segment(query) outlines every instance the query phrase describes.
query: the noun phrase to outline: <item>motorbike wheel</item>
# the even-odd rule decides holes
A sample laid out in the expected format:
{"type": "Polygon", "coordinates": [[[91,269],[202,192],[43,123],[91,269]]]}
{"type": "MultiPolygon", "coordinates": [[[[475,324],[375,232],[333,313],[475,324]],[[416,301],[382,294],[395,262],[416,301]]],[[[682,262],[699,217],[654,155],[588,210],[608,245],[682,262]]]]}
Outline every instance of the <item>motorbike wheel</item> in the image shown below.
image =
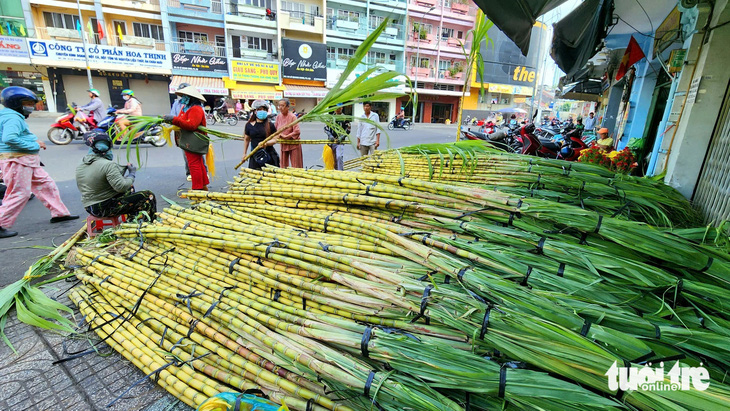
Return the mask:
{"type": "Polygon", "coordinates": [[[388,129],[389,130],[393,130],[394,128],[394,126],[392,122],[390,123],[389,123],[387,127],[388,129]]]}
{"type": "Polygon", "coordinates": [[[226,119],[226,123],[230,126],[234,126],[237,125],[238,121],[238,120],[237,116],[233,115],[231,115],[226,119]]]}
{"type": "Polygon", "coordinates": [[[150,140],[149,143],[155,147],[161,147],[166,146],[167,142],[162,136],[162,135],[157,134],[159,135],[150,136],[150,140]]]}
{"type": "Polygon", "coordinates": [[[215,125],[216,123],[216,119],[214,115],[213,114],[209,114],[207,115],[206,116],[206,124],[209,126],[215,125]]]}
{"type": "Polygon", "coordinates": [[[57,145],[68,145],[73,139],[73,133],[70,129],[55,128],[51,128],[47,134],[48,140],[57,145]]]}
{"type": "Polygon", "coordinates": [[[403,125],[404,130],[408,131],[411,127],[411,123],[407,122],[403,125]]]}

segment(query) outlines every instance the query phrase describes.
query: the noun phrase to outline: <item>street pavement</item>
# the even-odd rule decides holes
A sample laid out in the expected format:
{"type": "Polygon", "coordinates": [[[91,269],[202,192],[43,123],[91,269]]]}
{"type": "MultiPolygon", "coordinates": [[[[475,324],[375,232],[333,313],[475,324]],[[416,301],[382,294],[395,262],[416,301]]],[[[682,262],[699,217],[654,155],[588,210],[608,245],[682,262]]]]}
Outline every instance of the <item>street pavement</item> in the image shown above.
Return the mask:
{"type": "MultiPolygon", "coordinates": [[[[56,365],[51,363],[74,352],[86,350],[97,338],[91,333],[71,338],[20,323],[12,312],[4,332],[15,346],[17,354],[0,341],[0,409],[35,410],[189,410],[191,409],[168,394],[127,361],[103,343],[97,347],[99,351],[56,365]],[[140,382],[111,407],[106,406],[136,382],[140,382]]],[[[16,237],[0,240],[0,288],[20,279],[31,264],[84,225],[86,216],[74,178],[76,167],[89,149],[78,140],[66,146],[56,146],[47,141],[46,134],[54,118],[47,117],[29,119],[30,130],[49,145],[41,157],[47,171],[57,183],[63,200],[71,212],[82,216],[79,220],[55,224],[49,224],[50,214],[37,198],[29,202],[13,228],[21,234],[16,237]]],[[[179,203],[185,203],[177,194],[191,188],[185,177],[181,150],[175,147],[156,148],[151,146],[140,149],[141,166],[135,184],[136,189],[149,189],[157,194],[159,211],[167,205],[163,197],[179,203]]],[[[381,138],[381,148],[454,141],[456,125],[420,124],[410,131],[396,130],[381,138]]],[[[216,162],[216,177],[210,185],[210,190],[225,190],[227,184],[237,173],[234,167],[242,157],[243,143],[239,141],[215,142],[216,162]]],[[[75,283],[71,281],[63,281],[44,288],[47,295],[74,309],[74,320],[79,323],[83,319],[68,298],[68,291],[75,283]]],[[[322,145],[304,145],[304,167],[321,167],[322,145]]],[[[324,139],[323,124],[305,124],[301,126],[303,139],[324,139]]],[[[214,126],[220,130],[240,134],[244,123],[234,126],[214,126]]],[[[358,155],[354,147],[345,147],[345,161],[358,155]]],[[[126,152],[116,149],[115,157],[122,163],[127,163],[126,152]]],[[[134,153],[131,162],[138,163],[134,153]]]]}

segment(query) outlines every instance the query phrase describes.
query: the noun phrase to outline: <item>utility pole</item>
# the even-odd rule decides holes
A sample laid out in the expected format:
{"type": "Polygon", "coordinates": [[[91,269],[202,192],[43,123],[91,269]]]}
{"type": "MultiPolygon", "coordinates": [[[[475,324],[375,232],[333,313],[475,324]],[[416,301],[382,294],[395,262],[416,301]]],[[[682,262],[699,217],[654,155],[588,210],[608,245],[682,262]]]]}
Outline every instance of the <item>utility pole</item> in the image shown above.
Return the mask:
{"type": "MultiPolygon", "coordinates": [[[[541,26],[540,27],[539,43],[538,46],[537,65],[536,72],[540,72],[540,57],[543,49],[543,45],[542,36],[544,31],[543,26],[546,27],[543,23],[538,20],[538,22],[541,26]]],[[[531,101],[529,116],[533,116],[534,109],[535,103],[535,98],[537,91],[538,87],[537,80],[533,86],[533,92],[532,96],[531,101]]],[[[539,103],[538,105],[538,111],[539,109],[539,103]]]]}
{"type": "Polygon", "coordinates": [[[82,40],[84,51],[86,66],[89,88],[92,89],[93,87],[93,83],[92,78],[89,61],[87,45],[85,34],[83,28],[83,19],[80,7],[80,1],[76,0],[79,20],[79,25],[81,29],[80,34],[82,40]]]}

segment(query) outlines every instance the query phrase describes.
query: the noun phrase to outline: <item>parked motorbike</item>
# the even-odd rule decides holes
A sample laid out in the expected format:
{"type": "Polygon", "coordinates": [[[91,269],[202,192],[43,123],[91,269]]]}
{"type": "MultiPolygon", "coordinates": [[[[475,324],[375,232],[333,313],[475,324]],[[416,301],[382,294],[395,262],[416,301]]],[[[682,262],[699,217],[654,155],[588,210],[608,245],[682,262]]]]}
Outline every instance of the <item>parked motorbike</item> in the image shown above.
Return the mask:
{"type": "Polygon", "coordinates": [[[214,125],[219,122],[228,124],[230,126],[234,126],[238,123],[239,119],[238,115],[231,110],[230,112],[224,114],[220,114],[217,110],[214,110],[206,115],[206,124],[209,126],[214,125]]]}
{"type": "Polygon", "coordinates": [[[390,131],[397,128],[401,128],[405,130],[409,130],[411,127],[411,120],[407,118],[403,119],[402,125],[400,121],[396,115],[391,121],[388,125],[387,127],[390,131]]]}
{"type": "Polygon", "coordinates": [[[96,123],[93,117],[93,113],[87,116],[80,111],[75,103],[71,103],[67,108],[66,113],[55,120],[47,134],[48,139],[53,143],[59,145],[66,145],[70,143],[74,140],[82,140],[84,134],[96,127],[96,123]]]}
{"type": "MultiPolygon", "coordinates": [[[[121,139],[117,137],[118,135],[119,128],[116,124],[121,117],[116,114],[117,108],[112,106],[107,109],[107,117],[98,123],[96,128],[92,131],[102,131],[109,134],[112,140],[118,145],[122,144],[121,139]]],[[[132,140],[132,144],[146,143],[158,147],[165,146],[167,142],[162,135],[162,127],[158,125],[145,127],[139,135],[132,140]]],[[[84,138],[89,137],[85,135],[84,138]]]]}
{"type": "Polygon", "coordinates": [[[588,144],[583,140],[581,130],[574,129],[565,135],[563,144],[559,153],[559,158],[568,161],[577,161],[583,150],[588,148],[588,144]]]}
{"type": "Polygon", "coordinates": [[[478,131],[474,131],[464,126],[461,126],[462,139],[485,141],[497,149],[509,152],[518,152],[519,146],[514,137],[514,134],[508,129],[501,129],[497,130],[492,133],[486,133],[478,131]]]}

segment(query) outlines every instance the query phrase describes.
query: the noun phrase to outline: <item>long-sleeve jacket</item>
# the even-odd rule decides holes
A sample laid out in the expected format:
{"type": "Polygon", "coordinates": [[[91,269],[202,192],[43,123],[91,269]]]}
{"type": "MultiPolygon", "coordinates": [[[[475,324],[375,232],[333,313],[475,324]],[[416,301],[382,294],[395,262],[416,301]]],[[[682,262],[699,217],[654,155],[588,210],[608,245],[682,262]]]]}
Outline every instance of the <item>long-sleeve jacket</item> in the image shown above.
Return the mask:
{"type": "Polygon", "coordinates": [[[16,111],[8,108],[3,108],[0,112],[0,153],[13,153],[34,155],[39,153],[40,146],[35,135],[30,132],[23,116],[16,111]]]}
{"type": "Polygon", "coordinates": [[[142,106],[141,102],[134,97],[132,97],[126,101],[123,109],[117,110],[117,114],[127,114],[133,116],[142,116],[142,106]]]}
{"type": "Polygon", "coordinates": [[[286,140],[299,140],[301,135],[299,124],[297,124],[291,127],[285,127],[286,125],[296,121],[297,117],[292,113],[290,112],[286,115],[278,113],[275,123],[276,129],[279,130],[284,129],[284,131],[280,134],[278,138],[282,151],[286,151],[301,150],[301,145],[297,144],[286,144],[286,140]]]}
{"type": "Polygon", "coordinates": [[[133,178],[123,176],[125,167],[96,154],[88,154],[83,160],[76,170],[76,179],[77,185],[82,197],[82,203],[84,207],[99,203],[124,193],[130,190],[134,182],[133,178]]]}
{"type": "Polygon", "coordinates": [[[94,97],[89,103],[85,105],[80,107],[80,109],[88,111],[93,114],[94,121],[98,123],[103,119],[104,119],[105,115],[104,105],[100,98],[94,97]]]}
{"type": "Polygon", "coordinates": [[[181,135],[178,144],[180,148],[191,153],[204,154],[208,153],[209,139],[200,136],[201,132],[196,132],[199,126],[206,126],[205,113],[201,105],[194,105],[173,118],[172,124],[181,128],[181,135]]]}

